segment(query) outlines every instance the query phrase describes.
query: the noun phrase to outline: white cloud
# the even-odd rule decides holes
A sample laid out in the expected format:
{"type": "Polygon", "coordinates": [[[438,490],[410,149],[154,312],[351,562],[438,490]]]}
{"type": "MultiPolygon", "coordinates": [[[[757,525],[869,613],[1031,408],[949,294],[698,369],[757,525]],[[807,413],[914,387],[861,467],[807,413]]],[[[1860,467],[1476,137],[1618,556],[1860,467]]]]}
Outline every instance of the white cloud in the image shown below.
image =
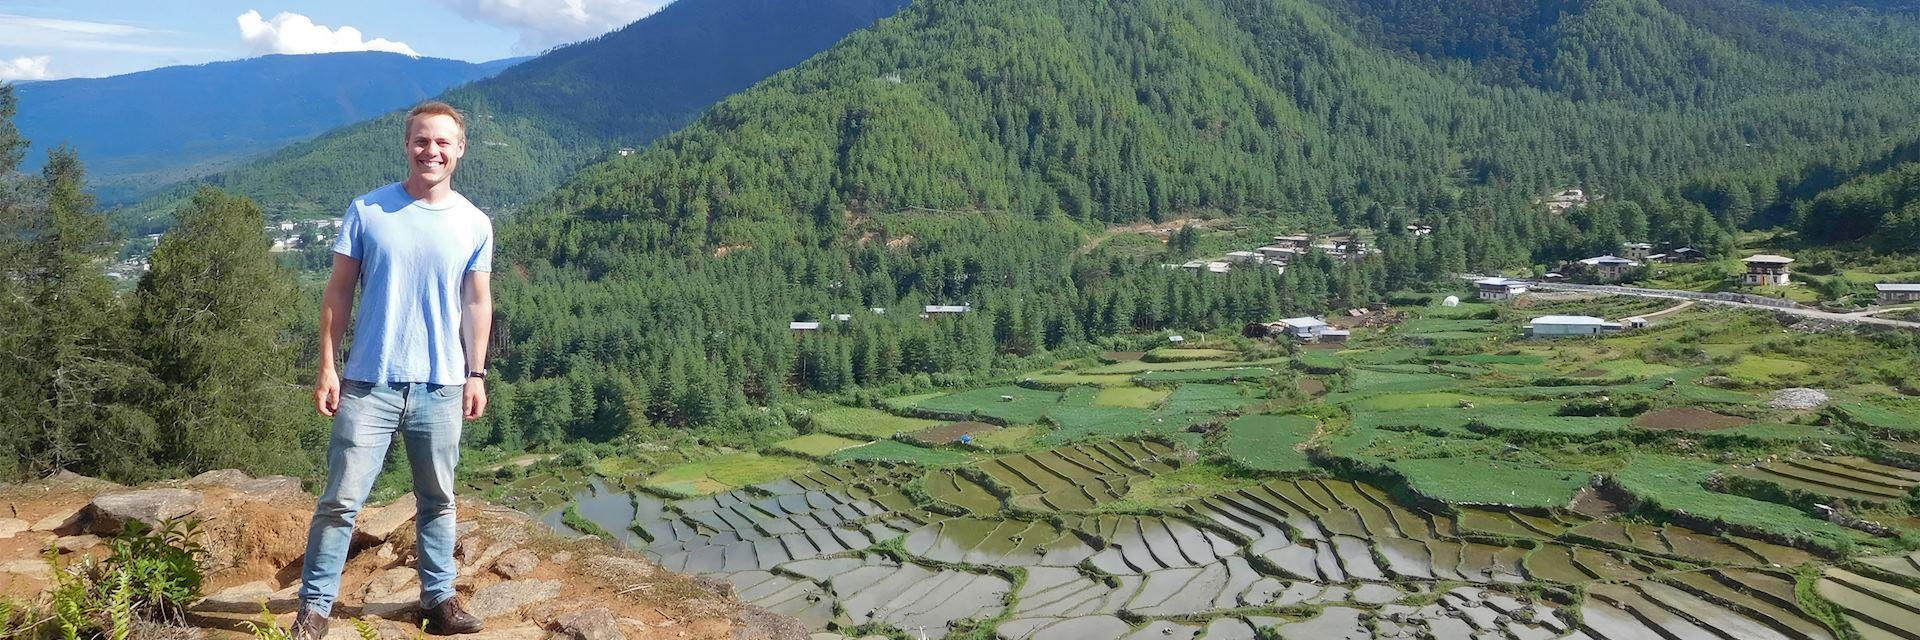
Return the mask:
{"type": "Polygon", "coordinates": [[[535,53],[557,45],[593,37],[624,26],[654,13],[672,0],[439,0],[467,17],[517,31],[520,37],[514,48],[521,53],[535,53]]]}
{"type": "Polygon", "coordinates": [[[166,54],[196,52],[197,48],[157,44],[153,40],[166,38],[175,34],[133,25],[109,22],[43,18],[0,13],[0,42],[11,48],[37,50],[109,52],[145,54],[166,54]]]}
{"type": "Polygon", "coordinates": [[[51,56],[41,55],[39,56],[25,56],[8,59],[0,58],[0,81],[27,80],[39,80],[48,78],[48,65],[51,60],[51,56]]]}
{"type": "Polygon", "coordinates": [[[406,44],[381,38],[366,40],[358,29],[350,26],[342,26],[336,29],[316,24],[306,16],[297,13],[283,12],[266,21],[258,11],[250,10],[236,18],[242,39],[254,54],[282,53],[287,54],[303,54],[360,51],[386,51],[418,57],[418,53],[406,44]]]}

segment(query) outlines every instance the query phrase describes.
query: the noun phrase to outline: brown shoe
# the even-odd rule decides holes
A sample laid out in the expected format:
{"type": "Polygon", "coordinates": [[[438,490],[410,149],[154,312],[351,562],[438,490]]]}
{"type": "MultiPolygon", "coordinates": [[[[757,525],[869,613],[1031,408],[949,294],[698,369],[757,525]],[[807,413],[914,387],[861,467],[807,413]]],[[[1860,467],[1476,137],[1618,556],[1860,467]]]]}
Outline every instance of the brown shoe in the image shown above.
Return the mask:
{"type": "Polygon", "coordinates": [[[437,635],[453,635],[474,633],[483,629],[483,622],[478,618],[465,611],[457,596],[449,598],[437,605],[422,612],[422,618],[426,623],[426,632],[437,635]]]}
{"type": "Polygon", "coordinates": [[[330,620],[327,615],[323,615],[312,609],[303,606],[297,615],[289,635],[292,640],[321,640],[327,635],[330,620]]]}

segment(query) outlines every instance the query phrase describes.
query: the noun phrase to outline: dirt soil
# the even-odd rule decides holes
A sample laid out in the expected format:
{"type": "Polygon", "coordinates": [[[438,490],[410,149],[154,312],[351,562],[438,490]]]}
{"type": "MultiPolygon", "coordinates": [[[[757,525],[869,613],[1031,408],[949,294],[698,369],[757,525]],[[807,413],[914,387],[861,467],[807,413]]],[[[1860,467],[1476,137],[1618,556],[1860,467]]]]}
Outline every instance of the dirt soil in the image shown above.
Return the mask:
{"type": "Polygon", "coordinates": [[[967,421],[961,421],[938,426],[915,432],[909,435],[915,440],[929,444],[947,444],[959,441],[962,435],[971,434],[976,435],[1000,429],[998,425],[981,422],[967,421]]]}
{"type": "Polygon", "coordinates": [[[1299,391],[1306,394],[1311,397],[1319,397],[1325,394],[1327,390],[1326,384],[1322,381],[1318,379],[1302,377],[1297,380],[1296,385],[1299,391]]]}
{"type": "MultiPolygon", "coordinates": [[[[486,614],[487,631],[463,639],[517,638],[564,632],[574,613],[609,617],[630,640],[786,636],[795,622],[736,602],[729,586],[661,570],[639,554],[591,537],[564,539],[530,516],[514,510],[464,498],[460,502],[456,558],[462,567],[454,587],[472,609],[477,592],[540,592],[520,605],[486,614]],[[515,556],[513,566],[498,560],[515,556]]],[[[189,517],[202,520],[200,543],[206,548],[204,600],[189,609],[186,625],[163,634],[169,637],[251,638],[242,621],[258,621],[264,604],[282,626],[290,625],[298,605],[297,592],[308,522],[316,498],[293,486],[271,491],[248,490],[238,484],[177,480],[142,487],[185,488],[200,492],[204,501],[189,517]]],[[[0,540],[0,598],[47,604],[53,568],[42,560],[49,544],[75,548],[61,556],[59,565],[71,566],[85,557],[105,557],[108,546],[85,532],[86,517],[79,516],[96,495],[126,489],[115,484],[69,475],[18,485],[0,485],[0,519],[18,519],[33,526],[0,540]]],[[[418,582],[413,580],[414,534],[410,513],[401,514],[407,519],[382,541],[360,533],[343,574],[330,637],[353,638],[353,618],[368,620],[387,638],[408,638],[417,618],[418,582]]],[[[375,520],[381,507],[370,507],[361,514],[362,525],[375,520]]],[[[246,476],[226,470],[227,478],[246,476]]]]}
{"type": "Polygon", "coordinates": [[[1726,415],[1689,407],[1676,407],[1651,412],[1641,415],[1632,422],[1633,426],[1650,429],[1694,431],[1713,431],[1738,427],[1753,423],[1753,420],[1743,417],[1726,415]]]}
{"type": "Polygon", "coordinates": [[[1106,352],[1100,355],[1102,360],[1114,363],[1140,361],[1144,356],[1146,352],[1121,352],[1117,351],[1115,352],[1106,352]]]}

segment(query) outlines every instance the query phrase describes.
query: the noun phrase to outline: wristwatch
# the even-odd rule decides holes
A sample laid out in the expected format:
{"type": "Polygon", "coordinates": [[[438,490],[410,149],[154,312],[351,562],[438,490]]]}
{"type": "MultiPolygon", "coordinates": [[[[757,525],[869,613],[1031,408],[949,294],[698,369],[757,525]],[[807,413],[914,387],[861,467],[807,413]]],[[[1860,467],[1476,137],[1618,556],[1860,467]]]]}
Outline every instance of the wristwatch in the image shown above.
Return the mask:
{"type": "Polygon", "coordinates": [[[466,372],[467,378],[477,378],[483,380],[487,378],[487,372],[484,370],[474,370],[466,372]]]}

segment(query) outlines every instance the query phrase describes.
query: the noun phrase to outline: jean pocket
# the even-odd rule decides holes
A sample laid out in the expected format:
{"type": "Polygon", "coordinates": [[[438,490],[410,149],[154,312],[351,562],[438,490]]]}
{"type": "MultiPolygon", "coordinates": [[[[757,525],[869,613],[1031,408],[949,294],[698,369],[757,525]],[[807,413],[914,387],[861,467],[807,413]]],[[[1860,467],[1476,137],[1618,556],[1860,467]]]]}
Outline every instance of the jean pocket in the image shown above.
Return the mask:
{"type": "Polygon", "coordinates": [[[435,385],[430,388],[430,394],[435,398],[445,400],[457,398],[461,396],[464,389],[464,385],[435,385]]]}

